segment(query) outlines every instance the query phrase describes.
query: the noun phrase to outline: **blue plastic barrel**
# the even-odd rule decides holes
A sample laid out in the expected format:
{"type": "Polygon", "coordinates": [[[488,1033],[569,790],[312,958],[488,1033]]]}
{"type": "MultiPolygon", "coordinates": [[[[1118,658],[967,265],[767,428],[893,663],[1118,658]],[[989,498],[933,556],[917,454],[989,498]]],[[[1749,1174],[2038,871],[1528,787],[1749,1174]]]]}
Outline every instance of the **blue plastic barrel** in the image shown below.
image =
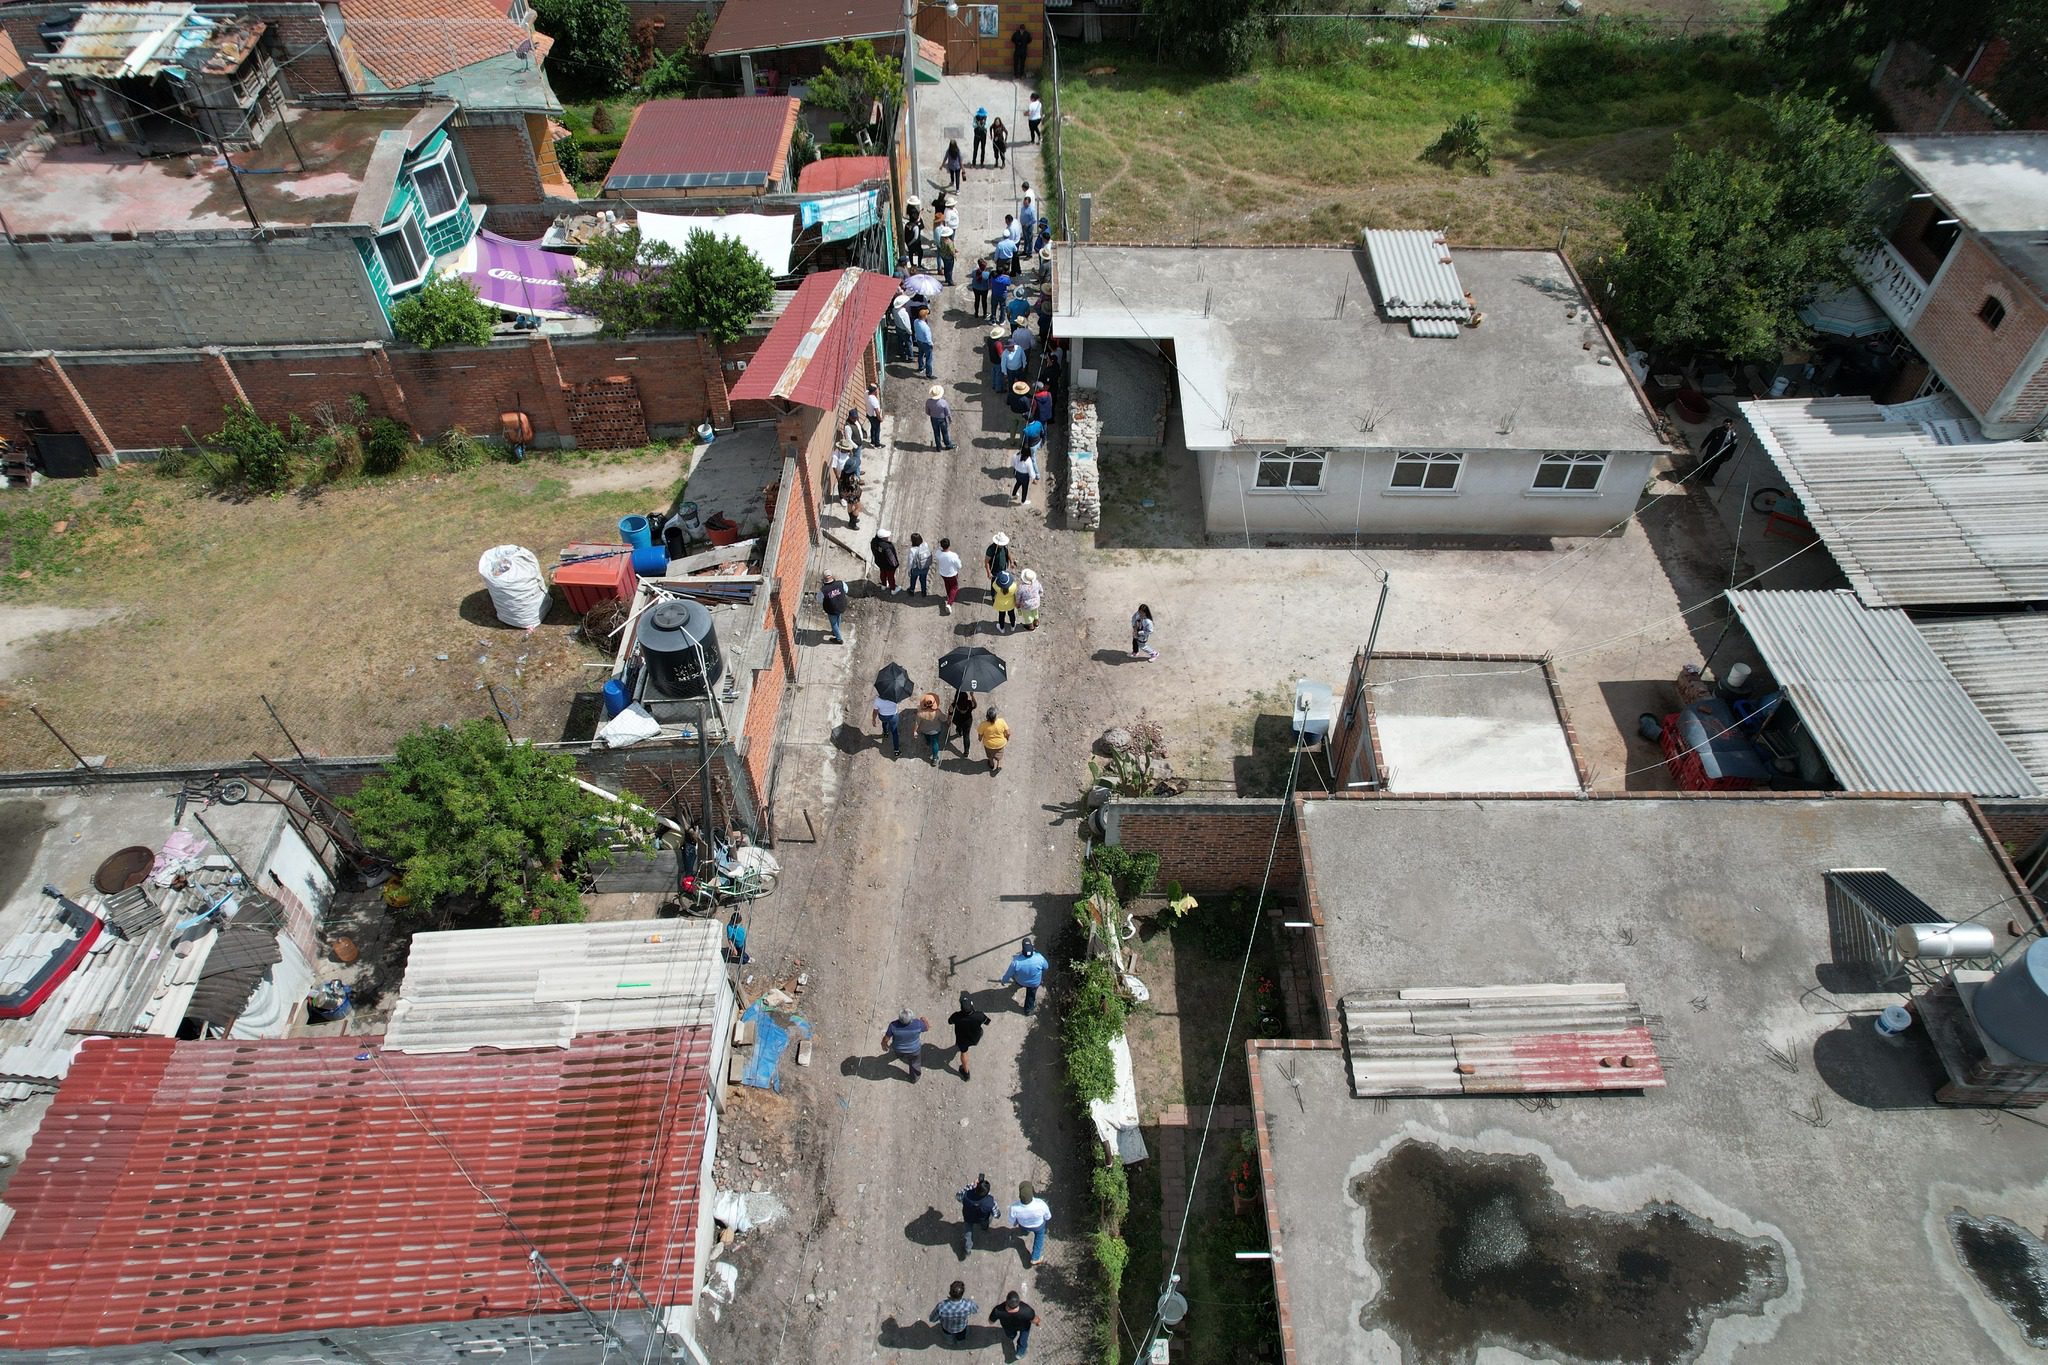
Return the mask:
{"type": "Polygon", "coordinates": [[[622,543],[636,547],[648,547],[651,543],[651,530],[647,519],[644,515],[634,514],[622,518],[618,524],[622,543]]]}
{"type": "Polygon", "coordinates": [[[603,706],[607,718],[616,717],[626,709],[630,700],[628,691],[623,681],[618,679],[611,679],[606,682],[603,688],[603,706]]]}
{"type": "Polygon", "coordinates": [[[668,553],[665,544],[643,544],[634,549],[632,556],[632,566],[636,576],[659,576],[666,573],[668,568],[668,553]]]}

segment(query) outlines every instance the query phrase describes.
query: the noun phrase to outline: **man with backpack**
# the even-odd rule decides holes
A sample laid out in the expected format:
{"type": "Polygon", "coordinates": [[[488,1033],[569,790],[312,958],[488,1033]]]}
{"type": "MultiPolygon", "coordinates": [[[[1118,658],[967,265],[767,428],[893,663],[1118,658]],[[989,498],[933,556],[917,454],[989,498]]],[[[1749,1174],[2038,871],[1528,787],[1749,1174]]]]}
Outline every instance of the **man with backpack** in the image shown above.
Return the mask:
{"type": "Polygon", "coordinates": [[[841,626],[842,617],[848,606],[848,590],[845,582],[835,577],[828,577],[823,582],[820,593],[820,605],[827,616],[831,629],[832,643],[844,644],[841,626]]]}
{"type": "Polygon", "coordinates": [[[976,1229],[986,1232],[997,1215],[998,1207],[988,1178],[984,1174],[979,1176],[976,1183],[959,1191],[957,1196],[961,1205],[964,1225],[964,1250],[970,1253],[973,1249],[976,1229]]]}

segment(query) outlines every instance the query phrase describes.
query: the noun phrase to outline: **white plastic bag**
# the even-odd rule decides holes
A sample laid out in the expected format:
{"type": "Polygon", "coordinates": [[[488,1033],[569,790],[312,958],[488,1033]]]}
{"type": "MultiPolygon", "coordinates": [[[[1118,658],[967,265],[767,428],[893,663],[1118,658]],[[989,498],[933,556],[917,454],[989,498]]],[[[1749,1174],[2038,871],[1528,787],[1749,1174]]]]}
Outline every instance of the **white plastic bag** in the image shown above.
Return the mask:
{"type": "Polygon", "coordinates": [[[610,748],[622,748],[660,734],[660,724],[642,704],[633,703],[602,726],[595,737],[600,746],[610,748]]]}
{"type": "Polygon", "coordinates": [[[496,614],[503,624],[518,629],[530,629],[538,625],[547,612],[550,599],[549,588],[534,553],[516,545],[503,545],[487,550],[480,558],[479,571],[489,591],[496,614]]]}

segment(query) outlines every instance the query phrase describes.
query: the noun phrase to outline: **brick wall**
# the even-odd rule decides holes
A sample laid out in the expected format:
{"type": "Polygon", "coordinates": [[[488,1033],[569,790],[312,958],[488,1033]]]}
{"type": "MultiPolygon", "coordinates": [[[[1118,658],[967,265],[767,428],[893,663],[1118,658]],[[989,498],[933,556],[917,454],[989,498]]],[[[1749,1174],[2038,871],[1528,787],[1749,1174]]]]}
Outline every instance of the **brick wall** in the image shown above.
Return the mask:
{"type": "MultiPolygon", "coordinates": [[[[980,70],[991,75],[1008,75],[1013,71],[1014,53],[1011,37],[1020,23],[1031,36],[1032,42],[1026,58],[1026,75],[1038,73],[1045,59],[1044,44],[1046,14],[1042,0],[998,0],[997,34],[980,38],[980,70]]],[[[1022,141],[1025,135],[1020,113],[1017,127],[1011,130],[1013,141],[1022,141]]]]}
{"type": "Polygon", "coordinates": [[[12,349],[89,349],[155,346],[258,345],[277,341],[280,321],[288,323],[295,342],[343,341],[390,335],[354,242],[343,235],[215,243],[158,242],[28,243],[0,254],[0,342],[12,349]]]}
{"type": "Polygon", "coordinates": [[[658,23],[660,27],[655,34],[655,47],[663,53],[673,51],[698,14],[716,11],[716,0],[627,0],[627,8],[636,30],[644,23],[658,23]]]}
{"type": "Polygon", "coordinates": [[[2024,855],[2048,832],[2048,801],[1992,801],[1981,804],[1984,818],[1998,839],[2016,859],[2024,855]]]}
{"type": "Polygon", "coordinates": [[[309,418],[321,403],[344,412],[352,396],[362,394],[373,415],[394,417],[425,437],[459,426],[475,434],[496,435],[501,412],[524,411],[535,421],[537,445],[552,446],[573,438],[566,389],[622,373],[635,381],[645,422],[655,434],[680,434],[709,419],[724,428],[726,366],[753,354],[758,337],[718,348],[693,335],[640,337],[506,340],[487,347],[421,351],[372,343],[346,347],[226,348],[215,358],[201,351],[0,356],[0,435],[19,442],[24,434],[15,412],[41,409],[54,430],[84,430],[95,420],[106,434],[92,443],[101,454],[183,447],[186,427],[200,437],[219,429],[222,406],[242,395],[267,419],[281,423],[290,413],[309,418]],[[58,376],[67,379],[84,411],[76,410],[58,376]]]}
{"type": "Polygon", "coordinates": [[[1893,118],[1898,130],[1905,133],[1997,131],[2003,124],[1991,103],[1925,50],[1910,44],[1897,44],[1887,54],[1873,73],[1872,90],[1893,118]]]}
{"type": "MultiPolygon", "coordinates": [[[[1105,807],[1108,842],[1161,856],[1160,884],[1179,881],[1188,892],[1198,895],[1256,887],[1261,883],[1276,823],[1284,804],[1276,799],[1169,798],[1114,799],[1105,807]]],[[[1270,885],[1290,895],[1299,882],[1301,865],[1298,835],[1291,814],[1280,832],[1270,885]]]]}
{"type": "Polygon", "coordinates": [[[537,204],[545,198],[535,150],[528,136],[522,115],[481,115],[464,112],[458,116],[451,135],[473,185],[476,198],[488,203],[537,204]]]}
{"type": "Polygon", "coordinates": [[[266,19],[270,26],[269,36],[275,38],[288,91],[297,96],[351,94],[347,80],[336,57],[317,4],[239,6],[238,12],[266,19]]]}
{"type": "Polygon", "coordinates": [[[1999,397],[2048,327],[2048,307],[1968,233],[1956,242],[1937,285],[1910,332],[1911,341],[1972,410],[1992,422],[2031,422],[2044,412],[2038,400],[2032,411],[1993,411],[1999,397]],[[2007,311],[1995,331],[1977,316],[1987,297],[1998,299],[2007,311]]]}

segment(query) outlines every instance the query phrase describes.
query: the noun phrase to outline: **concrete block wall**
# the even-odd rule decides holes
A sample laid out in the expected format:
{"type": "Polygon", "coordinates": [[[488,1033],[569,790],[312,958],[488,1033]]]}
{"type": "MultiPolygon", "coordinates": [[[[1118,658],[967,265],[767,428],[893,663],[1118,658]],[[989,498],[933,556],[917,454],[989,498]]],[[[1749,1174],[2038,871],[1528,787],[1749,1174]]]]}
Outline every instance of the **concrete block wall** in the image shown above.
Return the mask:
{"type": "Polygon", "coordinates": [[[2048,412],[2048,378],[2027,385],[2036,395],[2030,412],[2023,401],[2000,411],[1997,401],[2048,329],[2048,306],[1968,233],[1957,241],[1922,312],[1909,332],[1910,339],[1956,393],[1989,422],[2032,423],[2048,412]],[[1977,315],[1987,298],[1996,298],[2007,310],[1995,331],[1977,315]]]}
{"type": "Polygon", "coordinates": [[[382,338],[390,334],[353,242],[342,235],[252,241],[235,232],[216,242],[158,242],[26,243],[0,255],[0,343],[11,349],[83,350],[137,346],[259,345],[281,341],[312,342],[382,338]]]}

